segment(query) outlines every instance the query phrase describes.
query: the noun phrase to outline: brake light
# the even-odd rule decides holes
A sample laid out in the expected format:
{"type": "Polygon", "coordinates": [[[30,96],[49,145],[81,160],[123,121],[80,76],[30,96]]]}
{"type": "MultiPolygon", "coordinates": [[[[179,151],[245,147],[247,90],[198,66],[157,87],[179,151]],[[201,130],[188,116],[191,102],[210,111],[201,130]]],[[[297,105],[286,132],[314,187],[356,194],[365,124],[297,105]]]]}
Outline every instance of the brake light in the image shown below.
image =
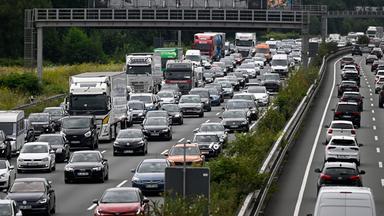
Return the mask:
{"type": "Polygon", "coordinates": [[[359,151],[359,148],[355,147],[351,147],[350,149],[352,150],[359,151]]]}
{"type": "Polygon", "coordinates": [[[353,128],[353,130],[351,130],[351,134],[356,134],[356,132],[353,128]]]}
{"type": "Polygon", "coordinates": [[[328,147],[327,150],[331,150],[337,148],[335,147],[328,147]]]}
{"type": "Polygon", "coordinates": [[[332,134],[333,133],[333,129],[329,128],[328,130],[328,134],[332,134]]]}
{"type": "Polygon", "coordinates": [[[356,175],[357,176],[352,176],[348,178],[353,181],[357,181],[360,180],[360,176],[356,175]]]}
{"type": "Polygon", "coordinates": [[[336,113],[335,111],[335,115],[342,115],[342,112],[337,111],[336,113]]]}
{"type": "Polygon", "coordinates": [[[320,176],[321,179],[324,180],[330,180],[333,178],[331,176],[321,173],[320,176]]]}
{"type": "Polygon", "coordinates": [[[352,112],[352,115],[360,115],[360,112],[352,112]]]}

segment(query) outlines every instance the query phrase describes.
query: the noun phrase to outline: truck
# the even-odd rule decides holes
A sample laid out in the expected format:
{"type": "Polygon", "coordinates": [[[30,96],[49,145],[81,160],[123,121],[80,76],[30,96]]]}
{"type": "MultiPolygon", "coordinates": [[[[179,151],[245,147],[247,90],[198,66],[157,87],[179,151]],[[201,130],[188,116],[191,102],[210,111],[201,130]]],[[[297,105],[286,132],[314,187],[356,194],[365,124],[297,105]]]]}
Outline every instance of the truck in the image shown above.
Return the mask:
{"type": "Polygon", "coordinates": [[[119,129],[125,128],[127,124],[127,76],[125,72],[88,72],[72,76],[69,79],[69,94],[66,99],[67,111],[70,115],[88,115],[95,116],[96,121],[99,131],[98,140],[104,140],[109,141],[115,138],[119,129]]]}
{"type": "Polygon", "coordinates": [[[377,30],[376,26],[369,26],[366,31],[366,35],[370,38],[372,38],[376,37],[377,30]]]}
{"type": "Polygon", "coordinates": [[[158,48],[154,49],[154,54],[153,58],[154,62],[154,73],[158,73],[164,76],[164,72],[166,68],[167,61],[170,60],[182,60],[183,58],[183,49],[181,48],[158,48]]]}
{"type": "Polygon", "coordinates": [[[207,56],[209,59],[214,60],[220,60],[220,58],[224,57],[225,53],[224,47],[225,39],[225,33],[210,32],[207,32],[203,33],[196,33],[194,36],[193,49],[201,50],[200,51],[202,56],[207,56]]]}
{"type": "Polygon", "coordinates": [[[154,70],[153,53],[133,53],[126,55],[126,62],[124,70],[126,72],[128,85],[131,87],[133,92],[136,93],[150,92],[157,93],[160,88],[163,75],[160,70],[154,70]]]}
{"type": "Polygon", "coordinates": [[[247,57],[252,55],[255,51],[256,42],[256,33],[243,33],[237,32],[235,35],[235,45],[237,52],[241,54],[243,57],[247,57]]]}
{"type": "Polygon", "coordinates": [[[166,70],[164,74],[164,82],[167,84],[177,84],[182,94],[188,94],[188,93],[193,87],[197,87],[199,83],[199,80],[202,80],[202,72],[198,72],[198,70],[195,70],[194,65],[191,61],[187,60],[169,60],[166,66],[166,70]]]}

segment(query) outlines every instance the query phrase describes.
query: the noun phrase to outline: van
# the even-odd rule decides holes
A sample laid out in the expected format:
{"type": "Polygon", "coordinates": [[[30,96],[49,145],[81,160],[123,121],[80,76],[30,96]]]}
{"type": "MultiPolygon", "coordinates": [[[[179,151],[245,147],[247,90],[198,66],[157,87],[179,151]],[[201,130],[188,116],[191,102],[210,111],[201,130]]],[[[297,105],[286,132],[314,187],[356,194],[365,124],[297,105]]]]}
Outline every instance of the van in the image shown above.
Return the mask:
{"type": "Polygon", "coordinates": [[[23,146],[25,142],[25,133],[26,135],[25,126],[25,118],[24,111],[22,110],[15,110],[11,111],[0,111],[0,128],[11,141],[10,140],[12,154],[16,154],[20,151],[23,146]]]}
{"type": "Polygon", "coordinates": [[[201,56],[200,50],[196,50],[192,49],[191,50],[187,50],[185,55],[185,59],[188,60],[189,60],[196,66],[201,66],[202,59],[201,56]]]}
{"type": "Polygon", "coordinates": [[[272,59],[271,63],[272,73],[278,73],[282,76],[288,76],[289,69],[289,65],[288,56],[285,54],[277,54],[273,56],[272,59]]]}
{"type": "Polygon", "coordinates": [[[261,43],[256,45],[256,53],[263,53],[268,63],[271,61],[272,55],[271,57],[270,46],[266,43],[261,43]]]}
{"type": "MultiPolygon", "coordinates": [[[[376,216],[376,212],[375,205],[372,193],[370,188],[364,187],[350,187],[331,186],[327,187],[322,187],[318,195],[316,204],[314,214],[313,216],[329,216],[333,215],[342,216],[376,216]]],[[[312,216],[312,214],[308,214],[307,216],[312,216]]]]}

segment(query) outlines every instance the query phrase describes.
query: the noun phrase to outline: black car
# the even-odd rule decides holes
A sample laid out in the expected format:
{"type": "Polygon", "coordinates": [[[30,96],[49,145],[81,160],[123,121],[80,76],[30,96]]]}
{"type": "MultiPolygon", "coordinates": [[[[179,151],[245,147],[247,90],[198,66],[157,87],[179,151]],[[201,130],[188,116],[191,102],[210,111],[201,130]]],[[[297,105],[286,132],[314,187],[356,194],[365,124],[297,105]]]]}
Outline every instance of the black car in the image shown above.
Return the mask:
{"type": "Polygon", "coordinates": [[[145,103],[141,101],[137,101],[131,100],[133,101],[128,101],[127,105],[130,112],[132,112],[132,119],[134,123],[141,123],[144,119],[147,111],[145,107],[145,103]]]}
{"type": "Polygon", "coordinates": [[[169,118],[161,117],[152,117],[145,120],[142,125],[143,127],[142,131],[149,139],[152,138],[164,138],[168,140],[172,140],[172,128],[168,119],[169,118]]]}
{"type": "Polygon", "coordinates": [[[341,75],[341,78],[344,82],[344,80],[351,81],[355,81],[360,88],[360,76],[357,71],[343,71],[341,75]]]}
{"type": "Polygon", "coordinates": [[[352,56],[357,55],[363,56],[362,55],[362,51],[360,47],[358,46],[354,46],[352,49],[352,56]]]}
{"type": "Polygon", "coordinates": [[[230,131],[239,131],[248,132],[249,130],[249,120],[247,114],[247,112],[243,110],[226,110],[228,111],[224,111],[220,117],[222,120],[221,122],[225,129],[227,129],[230,131]]]}
{"type": "Polygon", "coordinates": [[[81,148],[98,149],[98,132],[94,117],[92,116],[69,116],[62,119],[62,125],[61,132],[65,137],[68,142],[71,149],[76,148],[81,148]]]}
{"type": "Polygon", "coordinates": [[[14,182],[6,197],[6,199],[14,200],[17,204],[18,208],[22,211],[23,215],[34,213],[49,215],[54,214],[56,210],[56,202],[55,191],[50,181],[48,181],[44,178],[17,178],[14,182]]]}
{"type": "Polygon", "coordinates": [[[281,88],[280,75],[276,73],[266,73],[260,76],[261,79],[260,82],[262,86],[265,86],[268,92],[279,92],[281,88]]]}
{"type": "Polygon", "coordinates": [[[226,102],[225,107],[222,108],[225,110],[242,110],[247,113],[247,115],[249,119],[249,121],[258,119],[258,109],[255,101],[251,100],[237,99],[231,99],[226,102]]]}
{"type": "Polygon", "coordinates": [[[61,119],[65,116],[65,112],[63,108],[61,107],[47,107],[42,111],[45,113],[49,113],[51,115],[51,119],[52,119],[54,125],[53,126],[55,130],[56,131],[60,131],[61,125],[61,119]]]}
{"type": "Polygon", "coordinates": [[[10,143],[11,139],[7,138],[5,134],[1,129],[0,131],[0,157],[5,158],[9,160],[11,157],[11,153],[12,153],[11,149],[11,145],[10,143]]]}
{"type": "Polygon", "coordinates": [[[362,182],[361,175],[365,174],[365,170],[359,170],[357,165],[355,163],[345,162],[326,162],[322,169],[315,169],[315,172],[320,173],[320,175],[317,184],[317,191],[319,191],[322,186],[356,186],[361,187],[363,186],[362,182]]]}
{"type": "Polygon", "coordinates": [[[163,104],[161,108],[163,110],[167,111],[169,115],[170,115],[172,120],[171,119],[172,124],[177,124],[182,125],[183,123],[183,114],[180,109],[178,105],[176,104],[163,104]]]}
{"type": "Polygon", "coordinates": [[[172,119],[170,114],[167,111],[163,110],[150,110],[152,111],[148,111],[146,114],[144,121],[149,118],[156,117],[162,117],[167,118],[172,124],[172,119]]]}
{"type": "Polygon", "coordinates": [[[352,121],[353,123],[356,127],[360,127],[361,117],[361,113],[359,109],[359,105],[357,103],[353,102],[339,102],[337,105],[336,109],[334,111],[334,120],[343,120],[352,121]]]}
{"type": "Polygon", "coordinates": [[[208,89],[213,88],[214,88],[218,91],[220,98],[220,102],[223,103],[224,101],[224,90],[221,84],[219,83],[209,83],[211,84],[206,84],[204,87],[208,89]]]}
{"type": "Polygon", "coordinates": [[[199,144],[198,145],[201,152],[205,157],[205,158],[209,158],[218,156],[220,152],[221,152],[223,147],[224,139],[222,138],[217,134],[213,132],[200,132],[196,133],[193,139],[193,143],[199,144]]]}
{"type": "Polygon", "coordinates": [[[364,97],[358,92],[344,92],[341,98],[340,97],[340,101],[347,102],[353,102],[357,103],[359,107],[359,111],[363,111],[363,99],[364,97]]]}
{"type": "Polygon", "coordinates": [[[142,154],[143,155],[147,154],[148,150],[148,143],[146,138],[141,129],[125,129],[124,130],[120,130],[115,141],[113,145],[113,155],[116,156],[120,154],[134,153],[138,152],[142,154]]]}
{"type": "Polygon", "coordinates": [[[54,124],[49,113],[31,113],[28,119],[30,124],[34,131],[35,135],[39,135],[45,133],[51,133],[55,132],[54,128],[54,124]]]}
{"type": "Polygon", "coordinates": [[[366,59],[366,64],[373,64],[375,60],[376,62],[378,60],[378,57],[375,55],[371,55],[371,54],[367,56],[366,59]]]}
{"type": "Polygon", "coordinates": [[[55,151],[56,159],[55,157],[56,162],[64,162],[64,161],[69,159],[70,157],[70,147],[68,143],[68,142],[63,135],[64,134],[44,134],[40,136],[37,141],[40,142],[48,142],[51,146],[54,151],[55,149],[55,151]]]}
{"type": "Polygon", "coordinates": [[[96,180],[102,183],[109,178],[109,170],[108,161],[104,157],[99,151],[78,151],[73,153],[68,163],[65,167],[64,175],[64,179],[65,183],[70,183],[76,180],[85,180],[83,179],[92,180],[96,180]]]}
{"type": "Polygon", "coordinates": [[[338,87],[338,92],[337,96],[340,97],[342,96],[344,92],[348,91],[349,92],[359,92],[359,87],[358,87],[356,82],[354,81],[342,81],[341,83],[337,85],[338,87]]]}

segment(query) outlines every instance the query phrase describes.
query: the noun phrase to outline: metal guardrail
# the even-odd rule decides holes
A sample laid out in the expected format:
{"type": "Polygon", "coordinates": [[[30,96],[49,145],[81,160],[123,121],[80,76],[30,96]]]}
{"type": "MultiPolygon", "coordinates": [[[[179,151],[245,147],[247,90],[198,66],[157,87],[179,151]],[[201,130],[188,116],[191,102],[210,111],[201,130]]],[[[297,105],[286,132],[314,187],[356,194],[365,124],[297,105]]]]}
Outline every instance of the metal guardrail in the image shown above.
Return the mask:
{"type": "Polygon", "coordinates": [[[327,16],[329,18],[337,18],[350,17],[369,18],[383,18],[384,16],[384,11],[350,11],[346,10],[344,11],[328,11],[327,16]]]}
{"type": "Polygon", "coordinates": [[[14,108],[11,110],[24,110],[31,107],[38,105],[42,103],[48,102],[56,99],[64,98],[66,94],[59,94],[57,95],[51,96],[47,98],[39,100],[34,101],[28,104],[21,105],[14,108]]]}
{"type": "Polygon", "coordinates": [[[326,69],[325,65],[328,63],[329,59],[332,59],[337,56],[350,52],[351,48],[347,47],[323,58],[322,66],[319,71],[319,77],[310,87],[294,113],[284,128],[282,133],[274,144],[259,171],[260,174],[270,173],[270,174],[264,186],[260,190],[250,193],[244,201],[240,211],[236,216],[248,216],[252,215],[257,216],[261,214],[264,207],[266,198],[269,192],[269,190],[279,170],[287,151],[291,146],[293,140],[310,106],[314,97],[317,93],[324,77],[326,69]]]}

